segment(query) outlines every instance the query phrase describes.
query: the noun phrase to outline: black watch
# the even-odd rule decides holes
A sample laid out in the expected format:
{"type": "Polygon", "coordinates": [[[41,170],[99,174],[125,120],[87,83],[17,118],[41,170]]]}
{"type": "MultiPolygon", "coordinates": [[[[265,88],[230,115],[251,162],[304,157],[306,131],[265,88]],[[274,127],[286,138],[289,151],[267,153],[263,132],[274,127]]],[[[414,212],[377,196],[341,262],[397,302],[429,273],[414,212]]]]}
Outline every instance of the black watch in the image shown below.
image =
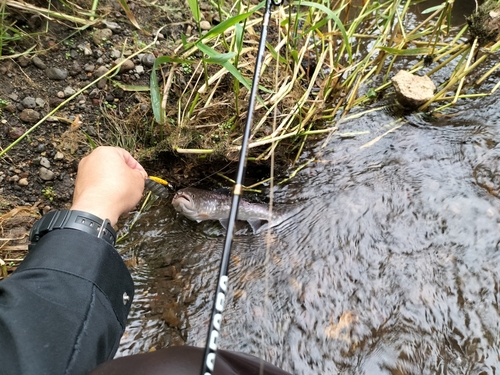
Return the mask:
{"type": "Polygon", "coordinates": [[[100,218],[87,212],[74,210],[62,210],[48,213],[35,223],[30,233],[29,239],[32,245],[36,244],[39,240],[39,239],[52,230],[61,229],[73,229],[85,232],[103,239],[113,246],[114,246],[116,239],[116,233],[108,219],[103,220],[100,218]]]}

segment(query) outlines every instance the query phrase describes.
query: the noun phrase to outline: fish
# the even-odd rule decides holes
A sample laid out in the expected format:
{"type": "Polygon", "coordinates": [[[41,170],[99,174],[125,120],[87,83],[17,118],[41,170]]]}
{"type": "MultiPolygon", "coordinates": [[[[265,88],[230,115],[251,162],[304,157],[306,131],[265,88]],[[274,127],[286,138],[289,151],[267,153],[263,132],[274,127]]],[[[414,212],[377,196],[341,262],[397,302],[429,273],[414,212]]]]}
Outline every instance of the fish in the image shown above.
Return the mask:
{"type": "MultiPolygon", "coordinates": [[[[226,229],[230,211],[232,197],[228,195],[218,193],[211,191],[188,187],[180,190],[173,197],[172,204],[175,210],[187,218],[191,220],[199,222],[209,220],[218,220],[226,229]]],[[[273,212],[270,218],[269,209],[266,205],[250,202],[240,199],[237,219],[241,221],[247,221],[255,234],[265,223],[272,224],[281,216],[277,212],[273,212]]]]}

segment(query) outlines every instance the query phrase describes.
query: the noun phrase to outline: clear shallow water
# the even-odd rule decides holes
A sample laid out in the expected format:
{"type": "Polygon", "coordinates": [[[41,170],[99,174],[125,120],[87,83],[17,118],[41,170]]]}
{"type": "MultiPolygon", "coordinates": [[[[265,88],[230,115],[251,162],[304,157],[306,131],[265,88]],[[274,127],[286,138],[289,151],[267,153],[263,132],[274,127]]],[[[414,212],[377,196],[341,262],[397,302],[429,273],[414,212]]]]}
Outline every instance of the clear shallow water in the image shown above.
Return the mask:
{"type": "MultiPolygon", "coordinates": [[[[500,202],[498,196],[500,192],[500,125],[499,94],[491,97],[460,102],[451,115],[432,119],[412,114],[397,124],[398,116],[387,110],[379,110],[339,124],[338,134],[357,131],[369,133],[346,139],[335,134],[324,149],[320,140],[304,159],[316,154],[318,161],[305,168],[287,185],[275,190],[275,205],[293,210],[293,216],[275,228],[266,241],[266,233],[237,235],[234,242],[230,272],[230,292],[225,311],[220,347],[257,355],[295,374],[497,374],[500,369],[500,287],[500,202]]],[[[132,271],[137,287],[137,295],[119,355],[141,352],[168,345],[204,345],[223,242],[223,230],[218,223],[195,223],[176,216],[168,200],[158,202],[140,219],[123,245],[127,255],[139,260],[132,271]]]]}
{"type": "MultiPolygon", "coordinates": [[[[493,194],[497,188],[495,174],[500,164],[498,95],[482,100],[479,109],[471,102],[458,107],[455,116],[431,121],[410,115],[409,122],[369,147],[360,147],[389,129],[385,126],[394,120],[388,112],[379,111],[340,125],[340,130],[370,130],[369,134],[350,139],[333,138],[321,153],[320,162],[308,166],[288,185],[275,191],[275,206],[293,206],[294,216],[273,230],[266,260],[266,233],[237,235],[234,244],[230,274],[231,291],[224,318],[221,347],[258,355],[295,374],[495,374],[500,366],[499,340],[500,336],[499,291],[500,267],[500,200],[493,194]]],[[[129,238],[131,249],[147,261],[135,271],[140,296],[131,319],[131,331],[141,332],[139,339],[124,344],[123,354],[176,342],[175,337],[190,345],[204,345],[213,292],[223,241],[222,230],[217,223],[195,223],[176,217],[168,202],[164,201],[143,216],[129,238]],[[165,323],[159,311],[156,318],[152,312],[172,305],[176,301],[180,324],[174,327],[165,323]],[[176,263],[177,273],[170,281],[163,271],[176,263]],[[140,293],[147,285],[154,290],[154,299],[140,293]]]]}

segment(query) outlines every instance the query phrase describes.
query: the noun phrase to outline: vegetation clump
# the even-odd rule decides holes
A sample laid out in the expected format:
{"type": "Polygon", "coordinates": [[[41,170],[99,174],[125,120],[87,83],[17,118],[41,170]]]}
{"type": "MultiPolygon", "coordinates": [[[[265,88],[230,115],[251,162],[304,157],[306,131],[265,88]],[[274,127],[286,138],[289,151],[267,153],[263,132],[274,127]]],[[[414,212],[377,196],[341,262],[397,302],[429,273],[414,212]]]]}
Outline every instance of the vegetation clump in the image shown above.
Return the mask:
{"type": "Polygon", "coordinates": [[[500,31],[500,6],[497,1],[489,0],[477,8],[477,11],[470,15],[467,19],[470,34],[473,39],[477,38],[480,46],[485,45],[491,42],[498,40],[500,31]]]}

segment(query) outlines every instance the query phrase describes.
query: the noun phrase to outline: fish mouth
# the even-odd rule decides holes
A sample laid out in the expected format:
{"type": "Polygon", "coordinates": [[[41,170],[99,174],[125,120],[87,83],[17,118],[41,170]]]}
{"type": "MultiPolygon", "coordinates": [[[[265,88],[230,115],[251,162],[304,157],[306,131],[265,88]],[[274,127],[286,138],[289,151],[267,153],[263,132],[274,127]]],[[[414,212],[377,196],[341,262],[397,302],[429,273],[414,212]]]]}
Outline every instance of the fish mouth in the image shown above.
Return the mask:
{"type": "Polygon", "coordinates": [[[180,199],[187,201],[187,202],[191,202],[191,197],[187,194],[183,192],[177,192],[174,197],[173,200],[182,200],[180,199]]]}
{"type": "Polygon", "coordinates": [[[188,194],[184,192],[177,192],[174,196],[173,201],[172,199],[172,204],[177,212],[186,213],[194,210],[194,203],[191,196],[188,194]]]}

